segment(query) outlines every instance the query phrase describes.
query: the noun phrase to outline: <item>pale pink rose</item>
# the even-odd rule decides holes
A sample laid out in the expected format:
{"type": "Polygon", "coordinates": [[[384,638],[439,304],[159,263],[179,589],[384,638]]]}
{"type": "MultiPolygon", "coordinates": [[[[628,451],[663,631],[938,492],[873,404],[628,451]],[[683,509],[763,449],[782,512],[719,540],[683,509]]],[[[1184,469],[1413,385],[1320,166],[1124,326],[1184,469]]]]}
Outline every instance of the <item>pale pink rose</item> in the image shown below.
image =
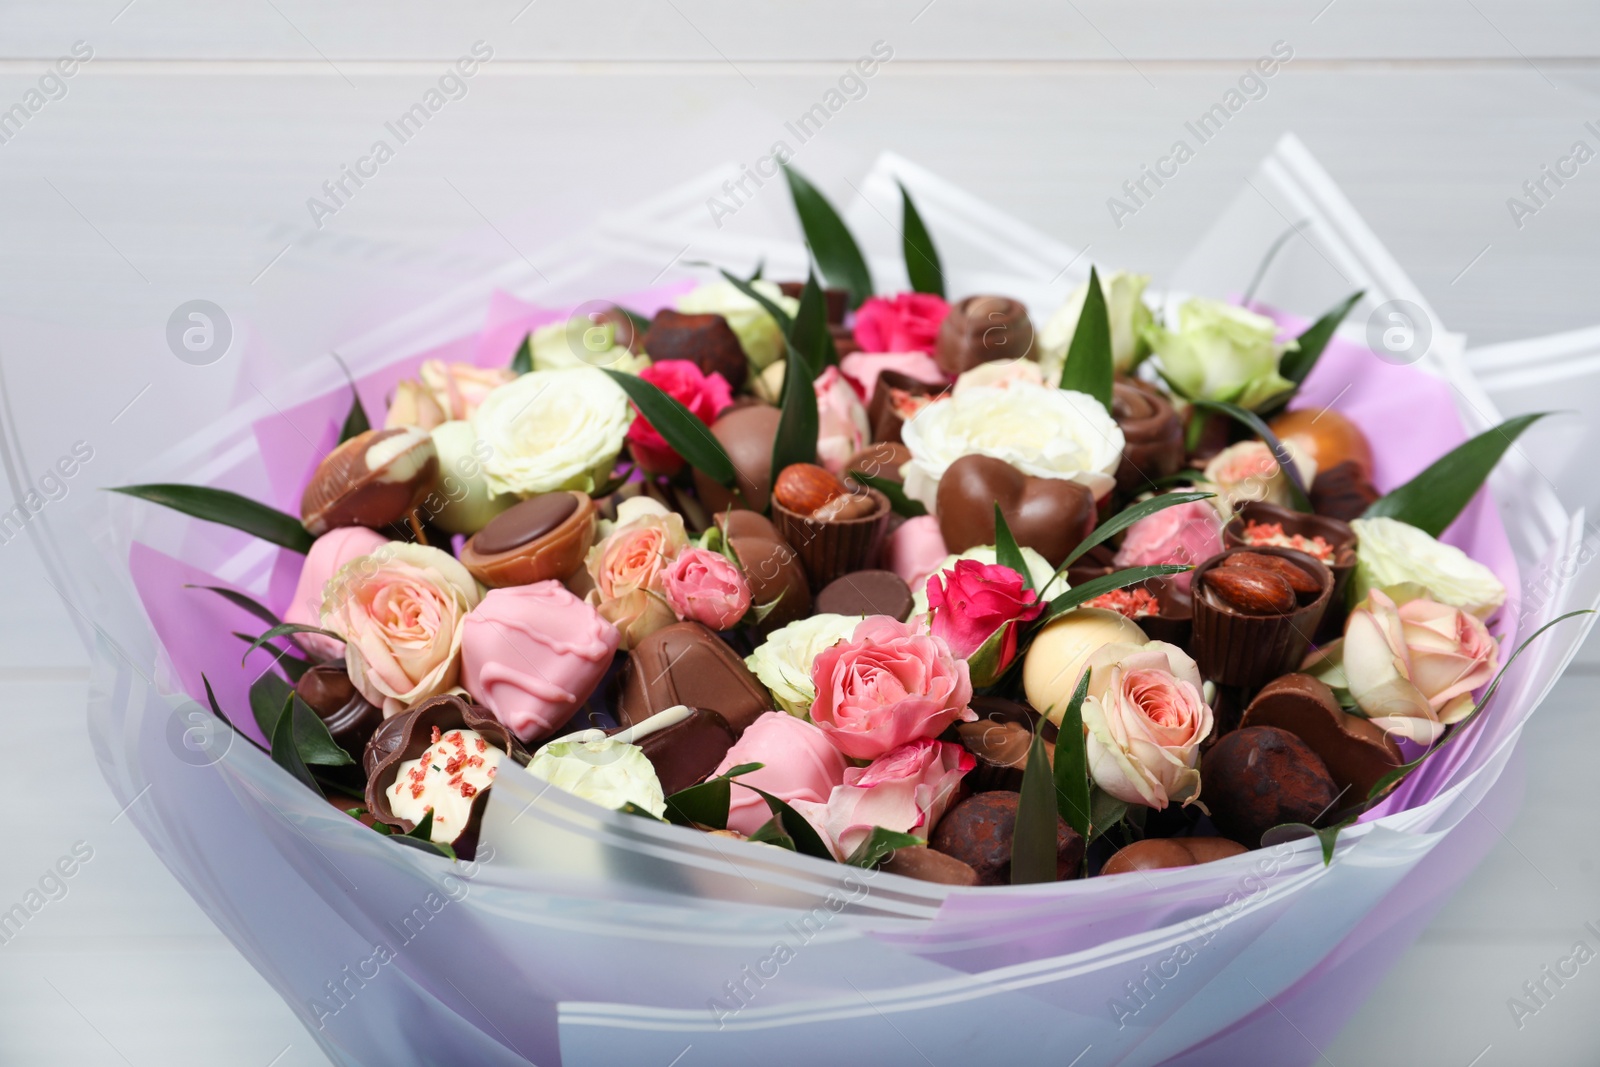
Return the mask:
{"type": "MultiPolygon", "coordinates": [[[[1217,491],[1216,506],[1228,517],[1244,503],[1258,501],[1291,506],[1291,486],[1288,476],[1282,472],[1273,451],[1260,440],[1248,440],[1229,446],[1213,457],[1204,470],[1203,477],[1217,491]]],[[[1314,478],[1316,464],[1292,442],[1284,442],[1283,446],[1293,461],[1303,485],[1309,486],[1314,478]]]]}
{"type": "Polygon", "coordinates": [[[1398,606],[1382,591],[1375,588],[1349,616],[1342,648],[1344,672],[1350,694],[1364,714],[1383,729],[1427,745],[1439,738],[1445,726],[1462,720],[1475,706],[1473,693],[1491,680],[1498,666],[1498,646],[1482,621],[1467,612],[1422,597],[1398,606]]]}
{"type": "Polygon", "coordinates": [[[663,573],[689,543],[681,516],[658,506],[619,524],[610,535],[589,550],[585,567],[594,584],[585,599],[622,633],[622,649],[632,649],[645,637],[678,619],[664,592],[663,573]]]}
{"type": "MultiPolygon", "coordinates": [[[[848,762],[820,729],[801,718],[780,711],[764,713],[748,726],[714,773],[719,775],[740,764],[761,763],[763,768],[736,778],[798,807],[799,802],[824,804],[834,789],[843,782],[848,762]]],[[[767,804],[756,792],[734,785],[731,791],[728,827],[748,835],[758,829],[772,817],[767,804]]]]}
{"type": "MultiPolygon", "coordinates": [[[[1216,510],[1208,500],[1171,506],[1137,521],[1127,530],[1123,544],[1114,557],[1114,565],[1119,568],[1166,564],[1186,564],[1193,567],[1223,551],[1222,522],[1216,510]]],[[[1187,592],[1193,572],[1184,572],[1174,576],[1174,584],[1187,592]]]]}
{"type": "Polygon", "coordinates": [[[931,830],[951,802],[963,776],[975,767],[975,758],[961,746],[928,738],[903,745],[881,756],[866,767],[851,767],[844,772],[844,782],[833,790],[827,802],[825,819],[826,835],[839,858],[847,859],[870,835],[875,827],[912,834],[926,840],[931,830]]]}
{"type": "Polygon", "coordinates": [[[997,670],[1004,670],[1015,656],[1017,623],[1031,621],[1043,611],[1044,606],[1035,590],[1026,588],[1022,575],[1008,567],[960,558],[951,568],[928,579],[926,590],[929,607],[932,614],[931,631],[948,642],[954,654],[964,659],[970,658],[995,633],[1005,626],[1006,631],[1001,643],[997,670]]]}
{"type": "Polygon", "coordinates": [[[1027,384],[1040,386],[1044,384],[1043,373],[1038,363],[1028,359],[995,360],[981,364],[959,375],[951,393],[958,394],[967,389],[986,386],[1006,388],[1014,384],[1027,384]]]}
{"type": "Polygon", "coordinates": [[[896,371],[920,382],[938,386],[944,386],[949,380],[930,354],[915,352],[855,352],[840,358],[839,370],[851,383],[860,397],[869,403],[874,393],[878,377],[885,371],[896,371]]]}
{"type": "Polygon", "coordinates": [[[911,351],[932,352],[941,326],[949,311],[949,304],[938,295],[913,292],[903,292],[890,297],[868,297],[855,313],[853,329],[855,340],[862,350],[870,352],[900,352],[911,351]]]}
{"type": "Polygon", "coordinates": [[[1082,710],[1090,775],[1100,788],[1117,799],[1162,811],[1171,800],[1187,804],[1200,796],[1201,778],[1196,766],[1199,746],[1212,732],[1213,716],[1201,693],[1202,677],[1192,658],[1174,645],[1152,640],[1142,646],[1117,644],[1105,645],[1090,658],[1090,682],[1082,710]]]}
{"type": "Polygon", "coordinates": [[[817,695],[809,714],[843,754],[858,759],[872,759],[912,741],[936,736],[955,721],[973,721],[977,716],[968,706],[973,692],[967,663],[956,659],[944,639],[917,631],[915,626],[884,616],[870,616],[858,625],[850,638],[823,650],[812,663],[811,676],[817,695]]]}
{"type": "Polygon", "coordinates": [[[473,416],[483,401],[493,389],[517,378],[516,373],[507,367],[481,368],[471,364],[458,362],[449,363],[436,359],[424,361],[419,369],[421,379],[448,420],[467,420],[473,416]]]}
{"type": "Polygon", "coordinates": [[[446,415],[427,387],[418,381],[406,379],[399,382],[390,401],[384,423],[384,429],[414,427],[425,430],[432,430],[446,421],[446,415]]]}
{"type": "MultiPolygon", "coordinates": [[[[371,529],[353,526],[332,529],[315,540],[307,554],[291,602],[282,615],[285,622],[320,627],[326,586],[329,580],[352,560],[374,553],[389,542],[388,538],[371,529]]],[[[318,634],[302,633],[294,635],[295,641],[308,652],[323,659],[334,659],[343,655],[344,647],[340,641],[318,634]]]]}
{"type": "Polygon", "coordinates": [[[891,533],[885,551],[888,568],[893,570],[915,593],[950,554],[942,536],[937,518],[933,514],[909,518],[891,533]]]}
{"type": "Polygon", "coordinates": [[[696,547],[690,547],[683,550],[662,574],[663,587],[668,601],[680,619],[700,622],[714,630],[726,630],[737,624],[751,607],[752,593],[744,577],[728,558],[720,553],[696,547]]]}
{"type": "Polygon", "coordinates": [[[389,717],[457,685],[464,620],[481,599],[478,584],[457,560],[437,548],[392,541],[374,554],[350,561],[329,581],[321,615],[321,626],[344,637],[347,673],[358,690],[389,717]]]}
{"type": "Polygon", "coordinates": [[[871,441],[871,433],[866,410],[850,385],[841,375],[838,368],[829,365],[814,381],[818,417],[817,455],[819,464],[836,474],[843,474],[847,461],[871,441]]]}

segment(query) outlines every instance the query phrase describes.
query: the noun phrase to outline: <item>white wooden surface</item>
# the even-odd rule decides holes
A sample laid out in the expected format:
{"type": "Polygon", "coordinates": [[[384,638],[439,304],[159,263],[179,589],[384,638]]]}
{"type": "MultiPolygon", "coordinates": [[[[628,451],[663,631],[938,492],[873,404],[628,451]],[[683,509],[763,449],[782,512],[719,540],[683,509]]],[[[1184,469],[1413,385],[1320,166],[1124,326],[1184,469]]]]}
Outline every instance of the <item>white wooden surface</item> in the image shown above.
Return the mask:
{"type": "MultiPolygon", "coordinates": [[[[110,483],[208,420],[204,410],[250,388],[229,367],[180,364],[161,339],[167,314],[187,298],[212,298],[248,327],[248,343],[296,362],[309,340],[414,304],[718,164],[753,160],[879,39],[896,55],[795,159],[839,199],[880,149],[893,148],[1109,264],[1169,273],[1282,131],[1299,133],[1450,324],[1478,344],[1594,325],[1600,171],[1587,165],[1518,230],[1504,201],[1600,124],[1600,10],[1582,3],[1420,2],[976,4],[957,0],[769,6],[727,3],[479,4],[30,0],[0,5],[0,111],[19,100],[78,39],[96,55],[0,152],[0,361],[30,461],[41,468],[79,439],[93,442],[97,456],[68,495],[110,483]],[[496,58],[320,231],[304,204],[480,38],[496,58]],[[1296,57],[1134,217],[1115,227],[1104,204],[1281,39],[1296,57]]],[[[16,818],[0,873],[0,909],[19,899],[77,840],[95,849],[66,892],[0,951],[0,1063],[312,1064],[323,1061],[283,1007],[172,882],[99,782],[83,727],[84,654],[24,539],[0,547],[0,713],[12,738],[46,728],[64,746],[65,765],[19,762],[0,788],[16,818]]],[[[1325,1057],[1332,1064],[1593,1064],[1600,1055],[1600,973],[1588,966],[1518,1031],[1505,1002],[1600,920],[1600,882],[1587,772],[1600,740],[1587,671],[1566,679],[1526,733],[1527,802],[1481,869],[1435,920],[1325,1057]]],[[[1552,385],[1548,406],[1571,406],[1579,390],[1552,385]]]]}

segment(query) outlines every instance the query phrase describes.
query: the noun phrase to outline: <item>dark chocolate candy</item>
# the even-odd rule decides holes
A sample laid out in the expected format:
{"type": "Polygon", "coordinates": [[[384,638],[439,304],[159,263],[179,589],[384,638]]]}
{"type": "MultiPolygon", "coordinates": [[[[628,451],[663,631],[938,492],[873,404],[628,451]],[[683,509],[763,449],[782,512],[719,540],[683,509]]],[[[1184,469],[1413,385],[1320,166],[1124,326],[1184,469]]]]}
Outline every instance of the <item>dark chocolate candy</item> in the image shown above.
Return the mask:
{"type": "Polygon", "coordinates": [[[377,529],[404,522],[423,500],[439,477],[439,461],[433,440],[427,432],[410,427],[367,431],[340,444],[322,460],[303,493],[300,512],[307,531],[318,536],[336,527],[361,526],[377,529]]]}
{"type": "Polygon", "coordinates": [[[685,314],[672,309],[663,309],[657,313],[644,337],[644,347],[654,361],[685,360],[695,363],[705,373],[719,373],[736,392],[745,382],[748,372],[748,361],[738,338],[723,316],[716,314],[685,314]]]}
{"type": "Polygon", "coordinates": [[[912,594],[904,581],[892,571],[880,570],[861,570],[844,575],[830,583],[817,594],[815,601],[815,611],[820,614],[861,615],[886,615],[903,622],[910,614],[913,604],[912,594]]]}
{"type": "Polygon", "coordinates": [[[1125,493],[1138,493],[1150,488],[1156,480],[1170,476],[1179,470],[1184,460],[1183,425],[1170,401],[1156,387],[1134,379],[1119,378],[1114,384],[1112,414],[1124,434],[1123,458],[1116,474],[1118,488],[1125,493]]]}
{"type": "Polygon", "coordinates": [[[736,555],[739,567],[751,589],[753,605],[762,606],[777,602],[757,628],[765,633],[811,614],[812,602],[808,577],[798,555],[778,533],[769,519],[754,511],[734,510],[717,514],[715,520],[736,555]]]}
{"type": "Polygon", "coordinates": [[[1283,729],[1264,725],[1238,729],[1222,737],[1202,758],[1201,767],[1204,800],[1219,831],[1248,848],[1260,848],[1262,835],[1274,826],[1287,823],[1313,824],[1332,809],[1339,791],[1322,760],[1304,741],[1283,729]]]}
{"type": "Polygon", "coordinates": [[[669,796],[703,780],[717,768],[736,739],[734,730],[719,712],[695,708],[689,717],[673,725],[650,734],[636,742],[652,763],[665,794],[669,796]]]}
{"type": "Polygon", "coordinates": [[[720,485],[697,470],[693,473],[696,491],[707,511],[714,514],[735,507],[763,511],[766,507],[772,484],[771,460],[780,414],[777,408],[762,404],[748,404],[729,408],[712,423],[711,432],[723,447],[735,470],[735,488],[738,493],[720,485]]]}
{"type": "Polygon", "coordinates": [[[950,553],[960,554],[973,547],[995,544],[994,508],[997,502],[1018,545],[1035,549],[1055,567],[1093,530],[1097,518],[1094,496],[1085,486],[1064,479],[1031,477],[999,459],[971,453],[952,462],[940,479],[936,499],[937,516],[944,541],[950,553]]]}
{"type": "Polygon", "coordinates": [[[1319,515],[1348,522],[1361,516],[1380,495],[1363,470],[1353,461],[1345,461],[1316,474],[1308,493],[1314,512],[1319,515]]]}
{"type": "MultiPolygon", "coordinates": [[[[962,801],[943,816],[930,839],[930,846],[967,864],[975,870],[981,885],[1004,885],[1010,883],[1012,839],[1021,794],[1007,791],[993,791],[974,794],[962,801]]],[[[1057,880],[1077,877],[1085,851],[1084,840],[1057,815],[1057,880]]]]}
{"type": "Polygon", "coordinates": [[[555,530],[577,510],[579,503],[570,493],[558,492],[541,494],[516,504],[491,520],[474,536],[475,548],[482,554],[495,554],[525,545],[555,530]]]}
{"type": "Polygon", "coordinates": [[[971,866],[949,855],[924,846],[910,846],[893,851],[880,869],[887,872],[924,881],[957,886],[975,886],[979,884],[978,874],[971,866]]]}
{"type": "Polygon", "coordinates": [[[1352,803],[1365,799],[1375,782],[1401,765],[1401,753],[1395,742],[1379,727],[1367,719],[1344,712],[1328,685],[1309,675],[1294,672],[1269,682],[1255,697],[1241,719],[1241,727],[1270,726],[1289,731],[1306,743],[1320,758],[1337,785],[1352,803]]]}
{"type": "Polygon", "coordinates": [[[1107,860],[1100,873],[1106,875],[1188,866],[1218,860],[1245,853],[1248,849],[1234,841],[1217,837],[1178,837],[1174,838],[1151,838],[1135,842],[1120,849],[1107,860]]]}
{"type": "Polygon", "coordinates": [[[936,397],[950,388],[946,385],[928,383],[899,371],[883,370],[877,377],[868,405],[868,419],[873,441],[896,444],[902,443],[902,425],[936,397]]]}
{"type": "Polygon", "coordinates": [[[953,303],[940,329],[935,346],[935,356],[941,370],[952,378],[985,362],[1029,358],[1034,345],[1034,331],[1025,307],[1021,302],[1009,297],[980,295],[963,298],[953,303]]]}
{"type": "Polygon", "coordinates": [[[620,699],[614,711],[622,725],[631,726],[660,711],[680,704],[718,712],[738,734],[773,706],[770,696],[740,658],[707,627],[695,622],[679,622],[652,633],[630,652],[622,675],[620,699]]]}
{"type": "Polygon", "coordinates": [[[296,693],[323,721],[334,741],[351,753],[362,752],[376,729],[384,720],[382,711],[362,696],[351,681],[343,664],[318,664],[309,669],[295,685],[296,693]]]}

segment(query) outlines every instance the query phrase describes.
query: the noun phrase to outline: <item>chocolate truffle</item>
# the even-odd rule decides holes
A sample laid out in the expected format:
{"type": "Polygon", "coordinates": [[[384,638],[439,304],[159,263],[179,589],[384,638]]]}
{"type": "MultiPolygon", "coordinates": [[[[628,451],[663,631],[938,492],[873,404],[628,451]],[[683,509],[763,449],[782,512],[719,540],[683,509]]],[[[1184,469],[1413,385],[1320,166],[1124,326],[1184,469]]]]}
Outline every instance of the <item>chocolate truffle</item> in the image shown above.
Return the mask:
{"type": "Polygon", "coordinates": [[[643,339],[644,348],[654,361],[685,360],[695,363],[705,373],[719,373],[736,392],[745,382],[748,372],[747,358],[737,336],[723,316],[716,314],[687,314],[671,309],[663,309],[657,313],[643,339]]]}
{"type": "Polygon", "coordinates": [[[935,346],[935,356],[940,369],[952,378],[985,362],[1030,357],[1034,346],[1034,331],[1024,304],[1010,297],[978,295],[964,298],[953,303],[940,329],[935,346]]]}
{"type": "Polygon", "coordinates": [[[373,733],[383,721],[382,711],[362,696],[351,681],[343,663],[312,666],[295,685],[296,694],[320,717],[335,742],[352,754],[364,751],[373,733]]]}
{"type": "Polygon", "coordinates": [[[949,855],[924,846],[911,846],[895,850],[885,861],[880,869],[886,872],[925,881],[956,886],[975,886],[980,884],[977,872],[969,865],[949,855]]]}
{"type": "Polygon", "coordinates": [[[1159,479],[1169,477],[1181,468],[1184,458],[1183,426],[1170,401],[1155,387],[1135,379],[1121,378],[1114,383],[1112,413],[1125,438],[1121,464],[1116,473],[1118,490],[1130,494],[1144,491],[1159,479]]]}
{"type": "Polygon", "coordinates": [[[707,627],[697,622],[679,622],[652,633],[630,652],[621,679],[621,694],[615,713],[624,726],[632,726],[659,712],[679,704],[718,712],[738,734],[773,706],[770,696],[740,658],[707,627]]]}
{"type": "Polygon", "coordinates": [[[635,740],[655,769],[665,795],[669,796],[703,780],[715,771],[737,738],[733,729],[722,715],[714,711],[690,708],[686,718],[635,740]]]}
{"type": "MultiPolygon", "coordinates": [[[[930,840],[930,846],[971,866],[976,871],[980,885],[1010,885],[1012,840],[1020,796],[1018,792],[994,791],[975,794],[960,802],[941,819],[930,840]]],[[[1085,842],[1057,815],[1057,880],[1077,877],[1085,851],[1085,842]]]]}
{"type": "Polygon", "coordinates": [[[1241,727],[1270,726],[1289,731],[1305,742],[1319,757],[1349,804],[1364,800],[1378,780],[1401,765],[1401,754],[1395,742],[1378,726],[1364,718],[1343,711],[1329,686],[1318,679],[1303,673],[1292,673],[1269,682],[1255,697],[1241,719],[1241,727]]]}
{"type": "Polygon", "coordinates": [[[1380,495],[1363,471],[1353,461],[1347,461],[1316,474],[1308,493],[1313,509],[1316,514],[1348,522],[1361,516],[1380,495]]]}
{"type": "Polygon", "coordinates": [[[1284,823],[1313,824],[1331,810],[1339,791],[1323,762],[1306,743],[1286,730],[1263,725],[1236,730],[1222,737],[1202,758],[1201,767],[1204,800],[1217,827],[1224,835],[1252,849],[1260,846],[1263,833],[1284,823]]]}
{"type": "Polygon", "coordinates": [[[1101,869],[1101,876],[1141,871],[1190,866],[1200,863],[1210,862],[1247,852],[1246,848],[1234,841],[1216,837],[1181,837],[1177,838],[1150,838],[1127,845],[1112,855],[1101,869]]]}
{"type": "Polygon", "coordinates": [[[735,507],[762,511],[766,508],[772,484],[771,460],[780,416],[780,410],[762,403],[730,407],[712,423],[710,429],[726,452],[736,472],[734,491],[720,485],[697,470],[693,474],[697,495],[707,511],[714,514],[735,507]]]}
{"type": "Polygon", "coordinates": [[[765,633],[812,614],[812,601],[808,577],[798,555],[766,517],[756,512],[742,509],[719,513],[714,522],[722,530],[752,593],[752,601],[757,607],[777,603],[756,628],[765,633]]]}
{"type": "Polygon", "coordinates": [[[301,514],[306,530],[318,536],[336,527],[361,526],[377,529],[405,521],[426,496],[440,475],[437,451],[430,433],[411,427],[384,430],[368,430],[338,445],[319,465],[302,495],[301,514]]]}
{"type": "Polygon", "coordinates": [[[862,570],[843,575],[830,583],[819,592],[815,600],[816,612],[820,614],[857,615],[886,615],[903,622],[912,612],[913,598],[908,586],[897,574],[886,570],[862,570]]]}
{"type": "Polygon", "coordinates": [[[576,491],[561,491],[538,495],[517,504],[499,515],[465,543],[460,555],[461,562],[475,578],[492,588],[531,584],[550,579],[563,580],[579,570],[594,539],[597,520],[596,509],[587,494],[576,491]]]}
{"type": "Polygon", "coordinates": [[[977,546],[995,544],[994,508],[997,503],[1018,545],[1033,548],[1055,567],[1094,529],[1097,512],[1093,494],[1083,485],[1064,479],[1031,477],[999,459],[971,453],[952,462],[940,479],[935,502],[941,533],[949,552],[959,554],[977,546]]]}

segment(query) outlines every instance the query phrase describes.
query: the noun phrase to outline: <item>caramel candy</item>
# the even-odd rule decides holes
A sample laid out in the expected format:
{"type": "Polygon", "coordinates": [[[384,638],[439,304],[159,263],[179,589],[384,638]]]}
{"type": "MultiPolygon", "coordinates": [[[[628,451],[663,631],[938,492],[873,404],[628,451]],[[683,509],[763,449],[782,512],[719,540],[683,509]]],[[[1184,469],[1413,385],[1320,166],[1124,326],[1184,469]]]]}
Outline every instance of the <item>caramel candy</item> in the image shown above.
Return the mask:
{"type": "Polygon", "coordinates": [[[464,544],[459,560],[476,579],[493,588],[529,584],[549,579],[563,580],[578,571],[594,541],[597,518],[596,509],[587,494],[579,491],[563,491],[543,494],[524,500],[496,517],[464,544]]]}
{"type": "Polygon", "coordinates": [[[935,346],[935,357],[940,369],[952,378],[983,363],[999,360],[1029,358],[1034,347],[1034,330],[1024,305],[1015,299],[1001,296],[978,295],[967,297],[953,303],[940,329],[935,346]]]}
{"type": "Polygon", "coordinates": [[[439,477],[437,449],[429,432],[410,427],[367,431],[339,445],[323,459],[302,495],[301,514],[306,530],[317,536],[337,527],[360,526],[378,529],[402,522],[421,503],[439,477]]]}
{"type": "Polygon", "coordinates": [[[1030,477],[1001,460],[972,453],[952,462],[940,479],[936,497],[936,508],[941,534],[950,553],[959,554],[977,546],[995,544],[994,508],[997,502],[1018,545],[1035,549],[1055,567],[1094,529],[1097,513],[1093,495],[1085,486],[1063,479],[1030,477]]]}
{"type": "Polygon", "coordinates": [[[1348,418],[1333,409],[1310,407],[1286,412],[1272,419],[1269,427],[1281,442],[1292,442],[1313,461],[1317,470],[1327,470],[1346,462],[1353,463],[1364,477],[1370,477],[1373,466],[1372,450],[1365,433],[1348,418]]]}
{"type": "Polygon", "coordinates": [[[672,309],[663,309],[657,313],[643,339],[644,348],[653,360],[685,360],[695,363],[705,373],[719,373],[736,392],[745,382],[748,372],[748,361],[738,338],[723,316],[716,314],[685,314],[672,309]]]}
{"type": "Polygon", "coordinates": [[[705,626],[695,622],[679,622],[652,633],[630,652],[622,674],[620,698],[614,710],[621,725],[632,726],[663,710],[680,705],[718,712],[738,735],[758,717],[772,708],[771,697],[738,655],[705,626]]]}

